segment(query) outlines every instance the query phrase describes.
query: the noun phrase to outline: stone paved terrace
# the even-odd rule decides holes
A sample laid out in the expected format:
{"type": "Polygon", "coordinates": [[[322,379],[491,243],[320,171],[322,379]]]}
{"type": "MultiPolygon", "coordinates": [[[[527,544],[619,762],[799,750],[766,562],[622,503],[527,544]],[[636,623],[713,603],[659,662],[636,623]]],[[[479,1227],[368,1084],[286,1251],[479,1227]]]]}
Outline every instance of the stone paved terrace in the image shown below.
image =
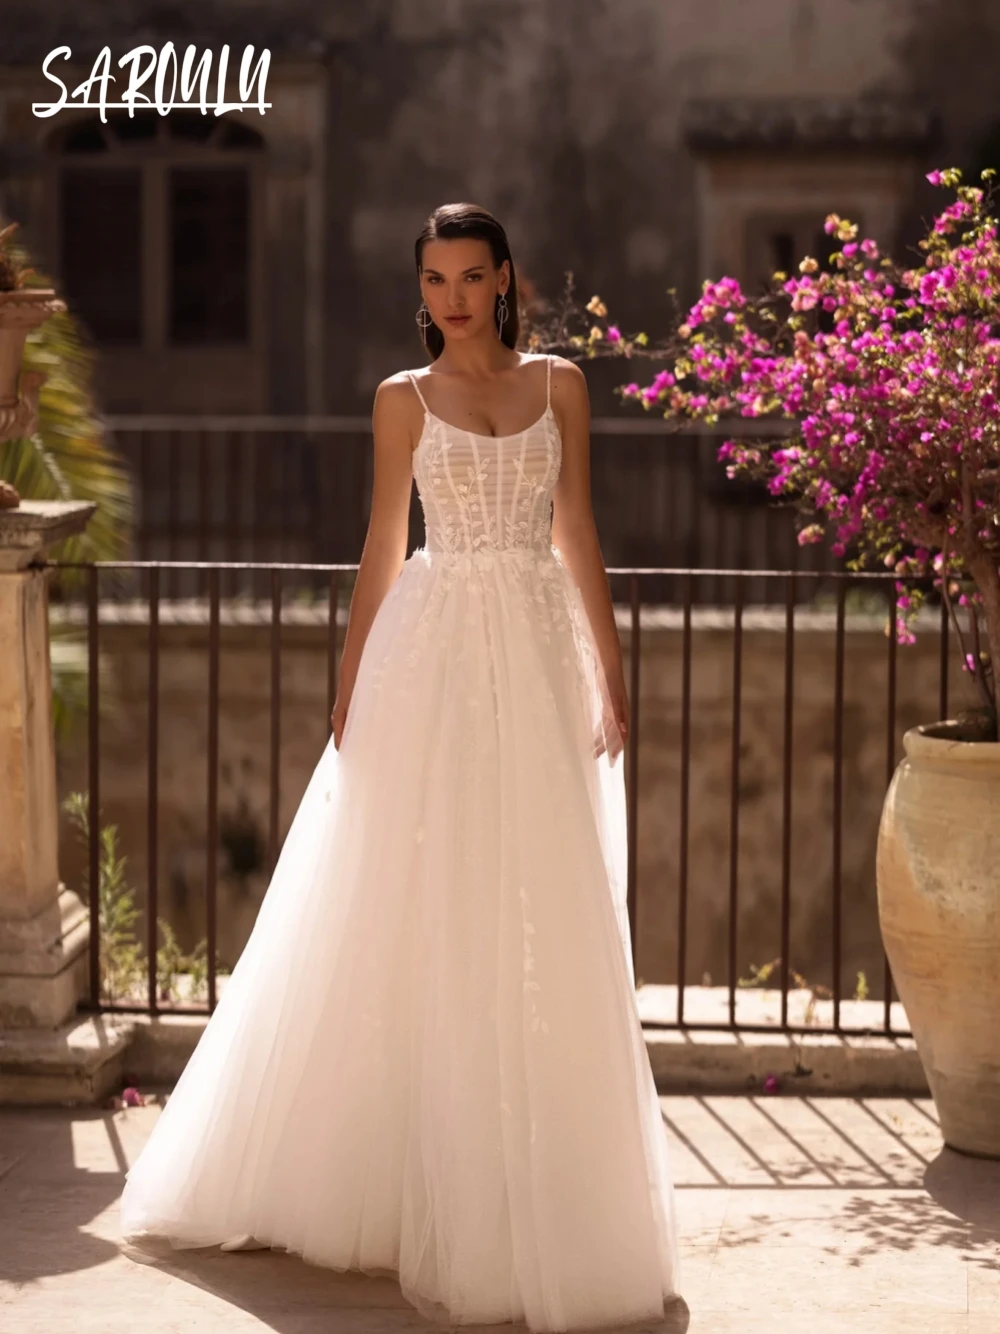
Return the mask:
{"type": "MultiPolygon", "coordinates": [[[[661,1097],[663,1114],[674,1151],[681,1239],[683,1299],[663,1322],[628,1326],[636,1334],[733,1334],[759,1330],[776,1334],[995,1334],[1000,1328],[1000,1164],[968,1159],[943,1148],[932,1104],[924,1100],[779,1097],[661,1097]]],[[[116,1232],[123,1169],[134,1159],[159,1112],[155,1103],[126,1111],[30,1109],[0,1111],[0,1329],[6,1334],[101,1334],[125,1330],[143,1334],[321,1334],[391,1334],[395,1331],[433,1329],[406,1303],[393,1281],[325,1271],[281,1252],[223,1253],[118,1246],[116,1232]]]]}

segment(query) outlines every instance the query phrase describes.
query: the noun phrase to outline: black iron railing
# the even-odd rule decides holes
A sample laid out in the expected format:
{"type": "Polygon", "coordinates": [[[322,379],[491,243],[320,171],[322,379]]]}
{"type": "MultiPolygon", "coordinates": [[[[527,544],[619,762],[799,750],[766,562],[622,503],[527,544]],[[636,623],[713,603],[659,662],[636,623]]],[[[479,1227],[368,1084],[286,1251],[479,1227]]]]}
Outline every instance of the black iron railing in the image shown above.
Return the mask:
{"type": "MultiPolygon", "coordinates": [[[[845,652],[848,600],[857,590],[880,605],[887,625],[882,708],[886,784],[901,754],[897,698],[896,576],[852,575],[795,571],[744,571],[613,567],[608,569],[626,645],[633,725],[625,757],[628,798],[628,897],[634,957],[643,888],[639,878],[640,752],[643,746],[643,610],[654,611],[643,597],[644,583],[668,575],[680,590],[679,603],[671,609],[679,629],[680,728],[678,806],[657,815],[676,831],[677,863],[675,945],[677,1000],[675,1017],[648,1026],[791,1032],[818,1031],[792,1023],[788,1002],[795,983],[791,963],[792,883],[792,821],[795,798],[794,717],[797,675],[796,650],[805,584],[808,602],[819,589],[828,589],[833,646],[833,755],[829,967],[832,1020],[825,1028],[840,1034],[874,1031],[842,1023],[845,915],[843,883],[845,712],[845,652]],[[750,580],[765,580],[774,591],[771,616],[777,611],[783,644],[781,695],[781,838],[776,860],[780,892],[779,1023],[748,1024],[739,1017],[741,784],[744,676],[745,590],[750,580]],[[731,606],[715,609],[716,619],[731,631],[731,697],[723,724],[729,728],[727,937],[725,946],[727,1007],[726,1022],[700,1022],[688,1013],[690,922],[698,902],[698,886],[691,883],[693,654],[704,604],[698,587],[722,575],[738,590],[731,606]]],[[[248,571],[268,583],[269,670],[267,872],[273,872],[280,848],[279,804],[282,746],[282,616],[284,588],[305,576],[325,584],[327,714],[336,695],[339,661],[338,624],[356,565],[253,565],[188,562],[179,567],[158,562],[132,561],[71,566],[52,563],[54,574],[72,569],[85,575],[83,599],[67,593],[61,609],[86,634],[88,671],[87,759],[89,818],[89,880],[91,901],[90,1006],[94,1008],[201,1013],[206,1007],[163,1006],[157,991],[157,921],[159,897],[160,632],[164,579],[176,569],[196,573],[207,589],[201,608],[207,623],[207,688],[204,708],[207,848],[204,876],[207,936],[207,1010],[217,1003],[217,851],[219,838],[220,650],[225,575],[248,571]],[[145,1005],[111,1003],[102,997],[98,892],[102,754],[99,696],[102,635],[112,586],[122,587],[123,577],[134,599],[138,583],[145,585],[141,605],[148,631],[146,769],[146,914],[148,971],[145,1005]]],[[[939,636],[937,716],[949,716],[949,626],[943,610],[925,614],[925,632],[939,636]]],[[[886,962],[881,987],[882,1015],[875,1031],[898,1036],[904,1031],[892,1025],[893,982],[886,962]]]]}

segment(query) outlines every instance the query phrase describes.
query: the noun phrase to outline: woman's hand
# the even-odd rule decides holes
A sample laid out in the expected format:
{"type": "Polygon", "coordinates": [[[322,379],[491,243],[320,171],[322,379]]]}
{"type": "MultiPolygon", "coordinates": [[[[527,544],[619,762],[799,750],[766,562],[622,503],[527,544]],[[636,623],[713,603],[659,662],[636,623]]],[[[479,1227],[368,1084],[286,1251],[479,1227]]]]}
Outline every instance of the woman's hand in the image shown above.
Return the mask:
{"type": "Polygon", "coordinates": [[[607,750],[610,762],[614,763],[628,739],[630,723],[630,705],[623,677],[617,674],[607,685],[607,693],[604,699],[601,727],[599,733],[595,738],[594,755],[596,759],[607,750]]]}
{"type": "Polygon", "coordinates": [[[335,747],[339,751],[347,716],[349,701],[341,698],[339,691],[331,715],[331,722],[335,747]]]}

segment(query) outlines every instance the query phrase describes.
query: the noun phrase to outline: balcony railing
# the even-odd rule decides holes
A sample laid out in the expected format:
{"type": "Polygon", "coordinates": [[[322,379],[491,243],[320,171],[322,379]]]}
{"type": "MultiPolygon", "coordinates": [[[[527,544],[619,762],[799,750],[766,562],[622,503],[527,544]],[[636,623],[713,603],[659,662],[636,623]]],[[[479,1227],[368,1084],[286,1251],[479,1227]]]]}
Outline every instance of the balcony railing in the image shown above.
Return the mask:
{"type": "MultiPolygon", "coordinates": [[[[852,974],[850,914],[874,913],[874,864],[862,875],[862,894],[845,901],[844,871],[847,648],[852,632],[864,624],[872,637],[872,613],[888,630],[858,694],[879,721],[881,755],[871,801],[878,804],[901,754],[901,734],[907,724],[899,712],[900,653],[895,633],[895,576],[771,571],[612,568],[608,570],[625,648],[633,727],[624,758],[628,797],[628,898],[634,959],[642,950],[641,932],[652,924],[671,938],[676,999],[674,1014],[648,1023],[650,1027],[815,1032],[818,1024],[796,1022],[789,1005],[795,986],[792,925],[798,907],[792,873],[794,804],[804,766],[816,763],[815,755],[796,755],[796,708],[799,680],[798,654],[803,636],[825,626],[832,736],[822,752],[831,777],[822,831],[811,830],[814,861],[829,854],[829,938],[823,950],[829,979],[827,1017],[818,1027],[840,1034],[874,1031],[845,1022],[845,976],[852,974]],[[739,1013],[746,961],[742,937],[741,839],[747,831],[745,758],[747,637],[766,631],[772,663],[781,663],[772,726],[780,731],[780,836],[768,856],[777,894],[775,990],[780,994],[776,1021],[760,1024],[739,1013]],[[700,1021],[690,1013],[689,933],[709,886],[692,875],[691,827],[705,815],[694,805],[692,771],[699,762],[691,728],[697,712],[700,735],[723,739],[728,757],[725,791],[715,790],[716,816],[725,834],[725,1015],[700,1021]],[[666,658],[679,705],[679,736],[667,759],[677,770],[676,805],[651,812],[643,800],[641,754],[650,743],[644,714],[646,645],[665,628],[674,636],[666,658]],[[642,820],[658,822],[676,850],[676,882],[670,887],[671,921],[653,922],[646,907],[655,888],[638,873],[642,820]],[[724,636],[728,696],[704,719],[696,702],[695,660],[709,636],[724,636]],[[650,603],[644,587],[666,576],[682,591],[677,605],[650,603]],[[731,606],[712,606],[703,595],[722,575],[737,592],[731,606]],[[764,580],[772,591],[769,608],[748,607],[745,592],[752,580],[764,580]],[[815,597],[821,587],[833,588],[825,605],[815,597]]],[[[268,760],[267,873],[276,865],[282,836],[279,818],[283,747],[282,652],[291,612],[282,595],[305,574],[325,585],[325,596],[308,607],[308,617],[325,635],[327,716],[335,698],[339,664],[338,629],[343,626],[354,566],[136,562],[53,566],[55,573],[75,571],[84,581],[54,604],[54,614],[85,636],[87,669],[87,754],[91,936],[89,1005],[93,1008],[200,1013],[217,1005],[217,852],[219,841],[220,660],[222,628],[239,616],[265,626],[270,690],[266,727],[268,760]],[[205,925],[207,937],[207,1005],[165,1006],[158,995],[156,967],[160,872],[161,631],[181,613],[203,625],[206,663],[204,710],[205,925]],[[104,768],[99,700],[103,637],[125,619],[145,626],[146,736],[134,738],[146,770],[145,839],[146,994],[144,1003],[125,1005],[102,997],[99,901],[100,817],[104,768]],[[250,572],[269,585],[265,602],[237,607],[223,599],[223,580],[234,571],[250,572]],[[207,589],[205,600],[177,604],[163,595],[171,574],[195,573],[207,589]],[[112,596],[127,585],[128,601],[112,596]]],[[[941,609],[924,612],[924,663],[931,641],[934,687],[919,701],[908,698],[907,711],[923,711],[918,720],[949,716],[949,626],[941,609]]],[[[888,966],[882,957],[870,991],[882,1001],[877,1032],[901,1036],[888,966]]],[[[862,725],[863,740],[871,744],[871,726],[862,725]]]]}

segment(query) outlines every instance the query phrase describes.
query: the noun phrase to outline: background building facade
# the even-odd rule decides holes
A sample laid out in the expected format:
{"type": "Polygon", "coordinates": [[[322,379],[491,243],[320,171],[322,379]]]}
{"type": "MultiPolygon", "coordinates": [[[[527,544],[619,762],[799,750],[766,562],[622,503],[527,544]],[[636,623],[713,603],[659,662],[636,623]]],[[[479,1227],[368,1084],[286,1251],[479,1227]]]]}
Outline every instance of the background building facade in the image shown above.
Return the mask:
{"type": "Polygon", "coordinates": [[[900,247],[935,200],[922,175],[931,165],[976,165],[994,136],[980,92],[998,47],[1000,17],[968,0],[713,0],[700,4],[643,0],[391,0],[354,4],[144,4],[86,9],[55,0],[9,7],[0,80],[0,200],[85,319],[100,349],[102,401],[111,412],[366,412],[377,380],[404,365],[419,365],[413,240],[426,214],[440,202],[472,198],[496,212],[507,228],[522,276],[541,294],[557,296],[570,269],[582,294],[600,291],[625,326],[655,331],[666,317],[668,287],[693,298],[703,277],[730,272],[750,282],[814,248],[826,211],[844,212],[887,246],[900,247]],[[272,50],[268,113],[125,119],[72,110],[38,120],[30,106],[53,92],[40,70],[55,45],[70,45],[81,79],[104,44],[116,59],[142,41],[159,48],[167,40],[217,52],[228,42],[235,66],[246,42],[272,50]]]}

